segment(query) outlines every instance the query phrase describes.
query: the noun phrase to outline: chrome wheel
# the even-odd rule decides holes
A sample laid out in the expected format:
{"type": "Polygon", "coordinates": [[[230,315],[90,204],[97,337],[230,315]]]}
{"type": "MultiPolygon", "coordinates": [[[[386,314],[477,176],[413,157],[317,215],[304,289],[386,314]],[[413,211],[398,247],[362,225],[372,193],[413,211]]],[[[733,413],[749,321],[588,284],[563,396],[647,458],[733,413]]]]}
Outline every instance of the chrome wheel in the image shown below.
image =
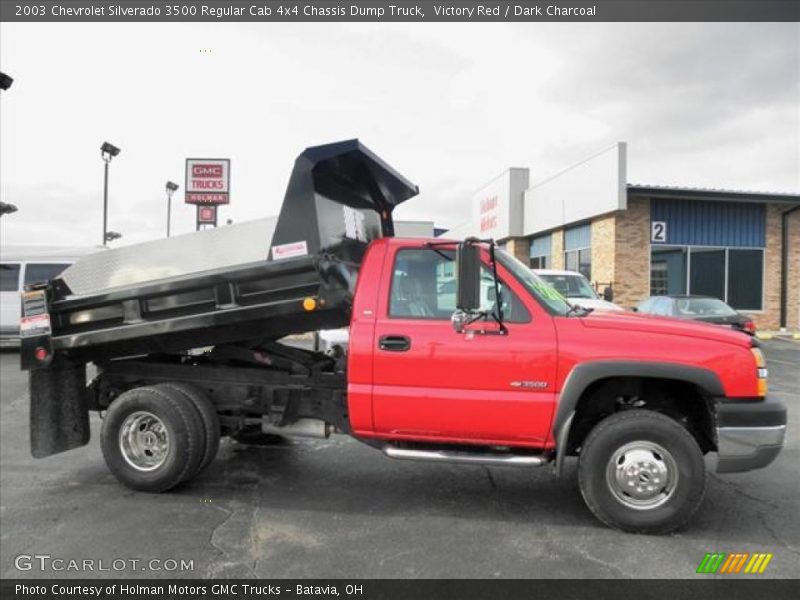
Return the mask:
{"type": "Polygon", "coordinates": [[[120,428],[119,439],[119,445],[121,453],[127,463],[139,471],[153,471],[163,464],[169,454],[169,434],[163,422],[152,413],[144,411],[137,411],[126,417],[120,428]]]}
{"type": "Polygon", "coordinates": [[[661,506],[671,498],[678,484],[678,467],[672,455],[660,445],[647,441],[636,441],[624,445],[613,453],[606,470],[606,480],[609,488],[616,499],[627,507],[639,510],[648,510],[661,506]]]}

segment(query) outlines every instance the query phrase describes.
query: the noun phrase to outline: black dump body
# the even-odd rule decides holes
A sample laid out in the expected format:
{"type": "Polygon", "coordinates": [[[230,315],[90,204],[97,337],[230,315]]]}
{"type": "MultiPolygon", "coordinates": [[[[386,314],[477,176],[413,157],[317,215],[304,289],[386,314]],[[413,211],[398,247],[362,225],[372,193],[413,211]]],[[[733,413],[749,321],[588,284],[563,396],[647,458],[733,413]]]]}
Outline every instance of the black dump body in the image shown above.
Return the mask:
{"type": "MultiPolygon", "coordinates": [[[[306,149],[296,160],[280,213],[268,240],[240,239],[234,243],[259,245],[244,264],[227,264],[198,272],[197,264],[167,277],[142,277],[183,248],[202,246],[202,232],[105,252],[81,260],[44,288],[51,321],[52,334],[23,337],[21,357],[24,368],[46,367],[55,359],[86,362],[143,354],[169,353],[226,343],[261,343],[291,334],[348,325],[356,274],[369,240],[393,234],[392,212],[395,206],[419,193],[417,188],[355,139],[306,149]],[[43,364],[34,358],[35,348],[47,348],[50,358],[43,364]],[[151,264],[141,264],[146,255],[152,255],[151,264]],[[114,285],[119,279],[128,283],[114,285]]],[[[23,310],[36,309],[38,302],[27,303],[27,296],[23,310]]]]}

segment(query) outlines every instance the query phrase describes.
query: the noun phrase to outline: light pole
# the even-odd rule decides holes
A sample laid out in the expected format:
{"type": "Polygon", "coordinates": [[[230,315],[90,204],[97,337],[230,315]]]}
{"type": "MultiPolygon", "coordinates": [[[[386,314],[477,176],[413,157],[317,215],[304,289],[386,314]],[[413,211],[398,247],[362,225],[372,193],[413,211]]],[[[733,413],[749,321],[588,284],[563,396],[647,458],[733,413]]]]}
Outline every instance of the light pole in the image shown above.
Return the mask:
{"type": "Polygon", "coordinates": [[[174,192],[178,190],[179,185],[171,181],[166,181],[167,205],[167,224],[166,235],[168,239],[170,236],[171,209],[171,199],[174,192]]]}
{"type": "Polygon", "coordinates": [[[108,240],[107,229],[107,215],[108,193],[108,180],[109,164],[113,158],[119,154],[120,150],[119,148],[107,142],[104,142],[101,147],[101,156],[105,164],[104,167],[104,193],[103,216],[103,231],[102,244],[105,246],[108,240]]]}
{"type": "Polygon", "coordinates": [[[0,216],[17,212],[18,208],[13,204],[7,203],[0,201],[0,216]]]}

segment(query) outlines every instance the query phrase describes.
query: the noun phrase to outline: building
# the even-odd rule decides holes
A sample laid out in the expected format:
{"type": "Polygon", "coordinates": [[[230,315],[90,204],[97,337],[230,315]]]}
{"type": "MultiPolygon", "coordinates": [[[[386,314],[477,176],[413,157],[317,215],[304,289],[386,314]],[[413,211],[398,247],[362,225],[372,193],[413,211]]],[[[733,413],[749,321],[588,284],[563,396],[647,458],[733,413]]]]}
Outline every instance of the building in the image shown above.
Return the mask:
{"type": "Polygon", "coordinates": [[[396,237],[434,237],[435,229],[433,221],[422,221],[396,220],[394,223],[394,232],[396,237]]]}
{"type": "Polygon", "coordinates": [[[690,293],[715,296],[752,317],[761,329],[800,329],[800,195],[631,184],[627,182],[627,144],[619,143],[551,177],[531,183],[529,169],[512,167],[483,186],[472,197],[472,219],[445,234],[456,239],[472,235],[498,240],[518,258],[534,268],[562,268],[583,272],[599,290],[609,285],[614,289],[614,302],[631,309],[649,295],[690,293]]]}

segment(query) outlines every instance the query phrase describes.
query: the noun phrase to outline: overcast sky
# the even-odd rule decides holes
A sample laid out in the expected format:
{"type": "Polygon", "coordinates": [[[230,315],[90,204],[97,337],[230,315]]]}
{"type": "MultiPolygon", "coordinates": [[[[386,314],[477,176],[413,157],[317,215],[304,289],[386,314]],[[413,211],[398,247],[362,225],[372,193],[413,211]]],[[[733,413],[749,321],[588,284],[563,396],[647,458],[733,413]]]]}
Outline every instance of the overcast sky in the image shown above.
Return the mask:
{"type": "Polygon", "coordinates": [[[536,182],[618,141],[628,141],[628,180],[633,183],[700,186],[795,192],[800,191],[800,31],[797,24],[245,24],[2,24],[0,31],[0,69],[16,79],[11,89],[0,94],[0,194],[20,210],[0,220],[3,243],[95,244],[100,242],[102,222],[102,163],[98,147],[106,139],[123,149],[111,165],[109,229],[123,232],[125,244],[165,235],[165,180],[172,179],[182,186],[173,203],[173,232],[187,232],[194,228],[194,208],[182,204],[184,158],[209,156],[232,158],[231,205],[220,209],[220,218],[240,221],[278,213],[294,157],[306,146],[357,137],[420,187],[421,195],[396,211],[400,219],[431,219],[441,226],[455,226],[468,218],[470,194],[508,166],[529,167],[536,182]]]}

